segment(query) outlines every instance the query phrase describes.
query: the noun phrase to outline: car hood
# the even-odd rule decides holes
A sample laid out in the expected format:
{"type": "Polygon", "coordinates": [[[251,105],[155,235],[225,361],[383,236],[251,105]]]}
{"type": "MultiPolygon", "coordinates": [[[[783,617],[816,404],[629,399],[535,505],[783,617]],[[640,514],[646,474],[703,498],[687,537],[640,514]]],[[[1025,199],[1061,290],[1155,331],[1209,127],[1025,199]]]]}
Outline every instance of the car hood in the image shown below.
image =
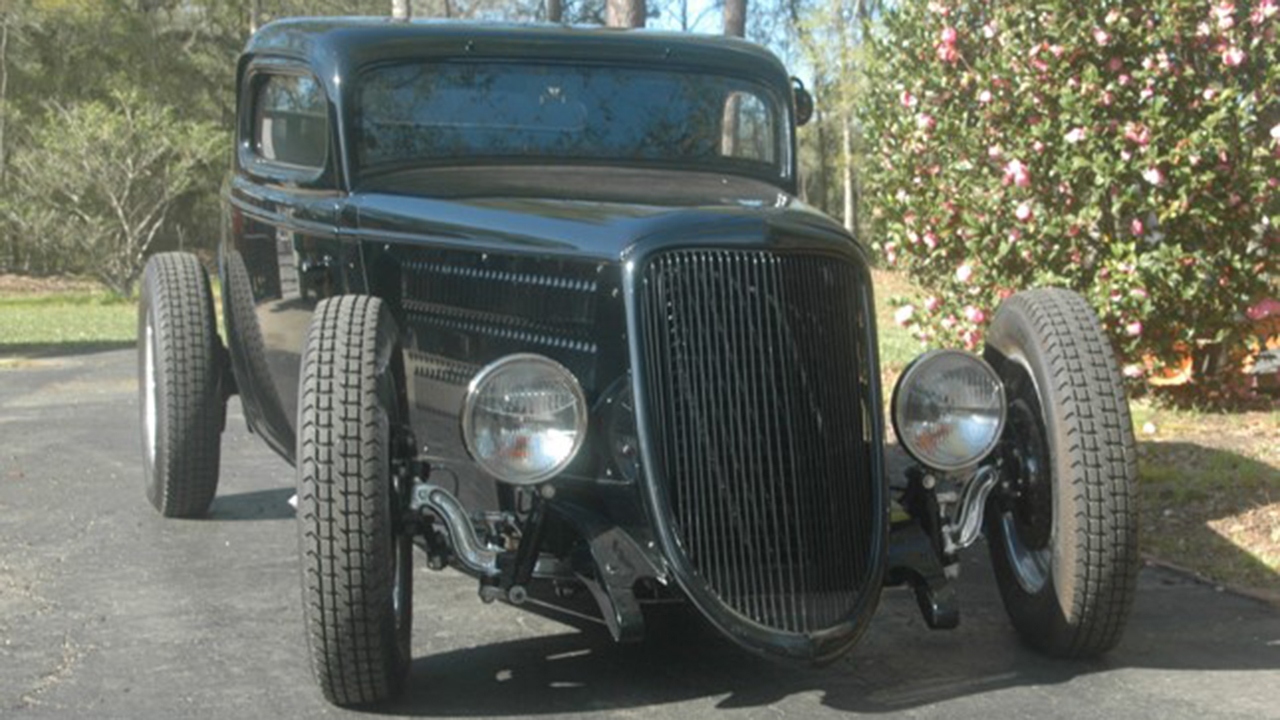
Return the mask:
{"type": "Polygon", "coordinates": [[[487,167],[403,171],[366,181],[349,199],[357,214],[358,234],[368,241],[423,242],[505,252],[563,255],[619,262],[634,244],[648,238],[704,237],[711,241],[731,237],[738,241],[758,238],[762,244],[779,235],[803,236],[813,241],[848,244],[853,241],[835,221],[770,184],[745,178],[709,173],[609,168],[559,167],[487,167]]]}

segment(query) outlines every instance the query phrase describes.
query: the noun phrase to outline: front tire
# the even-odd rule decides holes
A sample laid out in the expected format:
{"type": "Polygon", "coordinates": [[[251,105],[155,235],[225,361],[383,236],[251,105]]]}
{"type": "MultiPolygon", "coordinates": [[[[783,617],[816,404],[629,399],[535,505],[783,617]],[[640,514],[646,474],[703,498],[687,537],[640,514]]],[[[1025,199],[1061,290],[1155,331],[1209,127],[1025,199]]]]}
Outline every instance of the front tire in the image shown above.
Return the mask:
{"type": "Polygon", "coordinates": [[[341,706],[365,705],[389,699],[401,691],[409,665],[412,609],[412,538],[399,524],[404,505],[391,471],[393,431],[403,416],[394,321],[379,299],[366,296],[343,296],[320,302],[312,319],[303,359],[297,437],[298,510],[305,622],[314,673],[327,700],[341,706]]]}
{"type": "Polygon", "coordinates": [[[225,399],[222,391],[223,355],[216,323],[208,274],[194,255],[174,252],[154,255],[146,264],[142,283],[138,319],[140,409],[146,495],[151,504],[165,517],[193,518],[205,515],[217,491],[220,457],[220,437],[225,415],[225,399]]]}
{"type": "Polygon", "coordinates": [[[988,543],[1000,592],[1014,627],[1028,643],[1050,655],[1065,657],[1090,657],[1109,651],[1120,639],[1134,598],[1139,564],[1136,495],[1136,451],[1128,407],[1115,357],[1092,309],[1080,295],[1062,289],[1038,289],[1017,294],[1002,304],[989,328],[985,356],[1005,382],[1010,416],[1002,446],[1010,485],[991,497],[986,514],[988,543]]]}

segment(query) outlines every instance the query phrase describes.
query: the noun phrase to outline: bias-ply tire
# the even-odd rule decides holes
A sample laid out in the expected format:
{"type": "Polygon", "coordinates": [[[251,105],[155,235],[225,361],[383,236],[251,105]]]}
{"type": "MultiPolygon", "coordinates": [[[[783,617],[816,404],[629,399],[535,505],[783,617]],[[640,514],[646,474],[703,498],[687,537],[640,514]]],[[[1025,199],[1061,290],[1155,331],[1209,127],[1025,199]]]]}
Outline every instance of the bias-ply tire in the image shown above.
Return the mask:
{"type": "Polygon", "coordinates": [[[165,517],[190,518],[206,515],[216,493],[220,460],[220,435],[224,424],[225,404],[222,388],[224,355],[218,335],[208,274],[194,255],[175,252],[153,255],[144,269],[138,313],[138,373],[144,471],[148,501],[165,517]]]}
{"type": "Polygon", "coordinates": [[[302,363],[297,442],[298,520],[306,632],[314,673],[327,700],[341,706],[367,705],[392,698],[401,692],[409,666],[412,610],[412,545],[408,534],[398,528],[403,506],[391,472],[394,428],[404,410],[399,398],[396,333],[393,319],[379,299],[366,296],[342,296],[320,302],[312,319],[302,363]]]}
{"type": "Polygon", "coordinates": [[[1006,461],[1032,469],[1020,476],[1039,478],[1015,496],[993,494],[986,511],[987,538],[997,582],[1011,622],[1027,643],[1050,655],[1075,658],[1094,656],[1110,650],[1120,639],[1133,603],[1140,560],[1138,546],[1136,445],[1117,361],[1092,309],[1080,295],[1062,289],[1039,289],[1016,294],[1001,305],[988,331],[985,356],[1004,380],[1011,414],[1005,434],[1006,461]]]}

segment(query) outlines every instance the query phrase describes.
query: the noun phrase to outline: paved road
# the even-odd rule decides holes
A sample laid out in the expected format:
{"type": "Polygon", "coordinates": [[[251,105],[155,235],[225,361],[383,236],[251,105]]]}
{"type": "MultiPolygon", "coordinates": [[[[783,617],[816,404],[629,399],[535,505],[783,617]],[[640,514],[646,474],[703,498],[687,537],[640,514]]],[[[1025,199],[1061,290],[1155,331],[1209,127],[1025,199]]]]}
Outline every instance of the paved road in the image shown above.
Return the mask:
{"type": "MultiPolygon", "coordinates": [[[[0,368],[0,717],[179,718],[325,717],[345,714],[324,704],[309,677],[302,637],[293,518],[288,504],[292,470],[245,431],[238,404],[233,403],[223,446],[223,481],[210,520],[164,522],[146,504],[141,487],[132,353],[117,351],[45,360],[23,367],[0,368]]],[[[949,633],[927,631],[907,594],[888,591],[869,634],[852,657],[817,671],[747,657],[695,624],[671,622],[666,638],[635,647],[614,647],[602,631],[587,633],[504,606],[478,604],[473,583],[458,574],[418,572],[412,691],[405,701],[382,713],[412,716],[607,715],[644,718],[902,715],[914,717],[1083,717],[1244,718],[1280,717],[1280,613],[1260,603],[1220,592],[1158,569],[1143,570],[1133,621],[1121,647],[1101,663],[1047,661],[1019,645],[1006,622],[981,550],[964,567],[962,628],[949,633]]]]}

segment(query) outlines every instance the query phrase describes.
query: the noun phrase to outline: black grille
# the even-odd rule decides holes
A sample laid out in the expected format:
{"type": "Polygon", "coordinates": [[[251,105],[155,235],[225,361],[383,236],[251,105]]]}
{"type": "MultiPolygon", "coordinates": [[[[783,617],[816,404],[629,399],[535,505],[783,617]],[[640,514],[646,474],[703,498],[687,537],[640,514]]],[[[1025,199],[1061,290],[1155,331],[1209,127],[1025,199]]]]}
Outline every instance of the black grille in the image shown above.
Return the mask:
{"type": "Polygon", "coordinates": [[[850,617],[875,568],[876,534],[883,530],[871,456],[872,431],[868,401],[870,360],[859,270],[844,260],[826,256],[726,250],[669,252],[656,257],[644,268],[638,293],[644,356],[642,377],[651,442],[679,544],[694,570],[723,604],[767,627],[796,633],[832,627],[850,617]]]}

